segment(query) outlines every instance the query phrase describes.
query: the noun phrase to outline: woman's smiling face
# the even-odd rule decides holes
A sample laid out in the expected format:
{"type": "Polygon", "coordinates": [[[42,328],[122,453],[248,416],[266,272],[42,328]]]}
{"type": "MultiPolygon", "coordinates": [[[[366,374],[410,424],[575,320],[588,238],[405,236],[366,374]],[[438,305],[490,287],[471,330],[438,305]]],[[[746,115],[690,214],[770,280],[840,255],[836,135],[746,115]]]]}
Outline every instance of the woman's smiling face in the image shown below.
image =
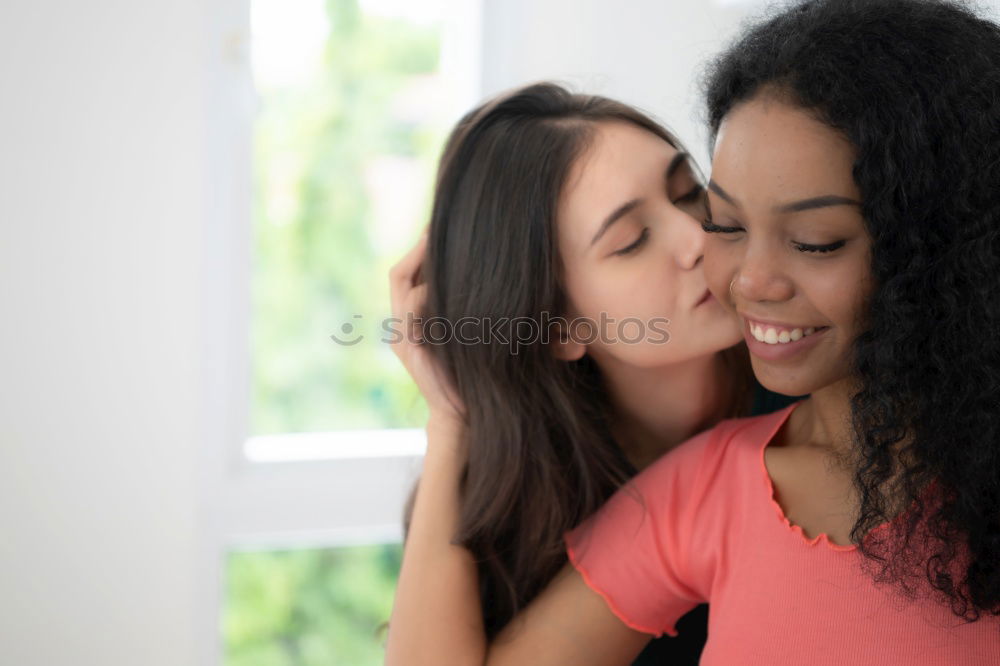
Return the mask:
{"type": "Polygon", "coordinates": [[[859,331],[870,288],[870,239],[862,219],[859,191],[852,176],[855,149],[842,135],[801,109],[772,94],[759,95],[733,109],[722,121],[715,146],[712,177],[709,186],[710,218],[704,225],[708,238],[705,253],[705,270],[710,288],[721,303],[739,317],[756,376],[765,387],[786,395],[806,395],[849,377],[852,344],[859,331]]]}

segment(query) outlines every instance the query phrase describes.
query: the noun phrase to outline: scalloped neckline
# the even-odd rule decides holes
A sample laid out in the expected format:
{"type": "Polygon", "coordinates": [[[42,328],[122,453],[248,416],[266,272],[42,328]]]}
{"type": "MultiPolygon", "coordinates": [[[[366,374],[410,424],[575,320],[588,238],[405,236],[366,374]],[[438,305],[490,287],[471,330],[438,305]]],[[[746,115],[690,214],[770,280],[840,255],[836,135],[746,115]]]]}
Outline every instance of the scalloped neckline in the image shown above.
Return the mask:
{"type": "MultiPolygon", "coordinates": [[[[772,426],[760,449],[759,456],[760,467],[763,477],[768,500],[780,522],[784,525],[789,532],[798,535],[800,541],[807,546],[814,547],[821,543],[831,550],[845,552],[851,552],[857,550],[857,544],[843,545],[831,541],[827,533],[823,531],[811,538],[807,536],[801,526],[792,523],[787,517],[783,509],[775,497],[775,488],[765,461],[765,451],[772,443],[778,433],[788,420],[792,411],[806,400],[804,399],[795,402],[779,411],[780,417],[772,426]]],[[[888,524],[884,523],[871,530],[873,531],[881,529],[888,524]]]]}

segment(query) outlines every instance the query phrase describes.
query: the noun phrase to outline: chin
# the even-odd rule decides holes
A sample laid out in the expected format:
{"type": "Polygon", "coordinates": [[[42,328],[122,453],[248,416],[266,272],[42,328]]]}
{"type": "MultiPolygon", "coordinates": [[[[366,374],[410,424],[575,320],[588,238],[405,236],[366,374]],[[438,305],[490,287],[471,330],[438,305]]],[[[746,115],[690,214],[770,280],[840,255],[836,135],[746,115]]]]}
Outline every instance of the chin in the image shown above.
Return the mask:
{"type": "Polygon", "coordinates": [[[768,390],[785,396],[802,396],[812,394],[817,389],[817,381],[810,375],[803,376],[796,367],[788,371],[780,371],[770,365],[765,365],[751,356],[751,363],[754,374],[761,385],[768,390]]]}

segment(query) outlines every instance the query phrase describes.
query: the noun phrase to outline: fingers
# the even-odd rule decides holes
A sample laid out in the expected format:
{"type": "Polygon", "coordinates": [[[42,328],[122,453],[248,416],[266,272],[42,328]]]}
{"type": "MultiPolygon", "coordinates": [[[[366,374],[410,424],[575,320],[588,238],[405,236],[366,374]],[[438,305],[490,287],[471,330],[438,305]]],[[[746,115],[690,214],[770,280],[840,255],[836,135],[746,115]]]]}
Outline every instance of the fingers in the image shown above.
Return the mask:
{"type": "Polygon", "coordinates": [[[394,351],[406,364],[406,358],[409,354],[411,345],[420,343],[422,339],[421,332],[417,319],[423,311],[427,296],[427,285],[423,283],[420,271],[425,259],[428,236],[426,231],[408,252],[390,269],[390,301],[393,320],[391,329],[396,333],[396,343],[392,345],[394,351]]]}
{"type": "Polygon", "coordinates": [[[394,265],[390,271],[390,277],[395,282],[399,282],[410,280],[411,285],[416,283],[413,279],[418,273],[421,265],[425,258],[428,236],[425,232],[418,240],[410,250],[394,265]]]}
{"type": "Polygon", "coordinates": [[[390,288],[390,305],[394,317],[401,316],[400,308],[403,304],[409,292],[416,283],[417,274],[426,254],[427,237],[425,233],[417,242],[390,270],[389,274],[390,288]]]}
{"type": "Polygon", "coordinates": [[[421,316],[424,311],[427,295],[427,284],[421,284],[412,288],[406,296],[404,317],[412,315],[408,322],[404,320],[410,335],[409,340],[416,344],[423,343],[422,328],[416,318],[421,316]]]}

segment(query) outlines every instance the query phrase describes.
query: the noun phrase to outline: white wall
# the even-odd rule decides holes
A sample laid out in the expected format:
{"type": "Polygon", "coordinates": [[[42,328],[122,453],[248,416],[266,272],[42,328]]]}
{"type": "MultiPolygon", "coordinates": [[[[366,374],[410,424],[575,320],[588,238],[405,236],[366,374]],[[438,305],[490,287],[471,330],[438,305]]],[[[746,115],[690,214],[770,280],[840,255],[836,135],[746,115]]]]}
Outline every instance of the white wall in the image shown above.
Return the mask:
{"type": "Polygon", "coordinates": [[[195,664],[201,618],[198,503],[201,385],[199,278],[206,207],[205,158],[204,3],[199,0],[0,2],[0,475],[0,663],[21,666],[195,664]]]}
{"type": "MultiPolygon", "coordinates": [[[[610,96],[650,112],[675,132],[708,174],[707,138],[703,120],[698,76],[712,55],[720,52],[739,31],[743,23],[777,5],[785,4],[788,0],[484,0],[485,53],[483,65],[483,93],[488,95],[535,80],[552,79],[570,84],[577,91],[610,96]]],[[[995,20],[1000,19],[1000,0],[978,0],[973,3],[995,20]]]]}
{"type": "Polygon", "coordinates": [[[484,94],[490,94],[535,80],[550,79],[566,82],[578,91],[606,95],[637,106],[655,115],[676,133],[707,170],[706,134],[703,130],[697,75],[710,55],[718,52],[738,30],[741,21],[766,5],[756,0],[651,0],[642,2],[622,0],[486,0],[483,22],[485,31],[484,94]]]}

